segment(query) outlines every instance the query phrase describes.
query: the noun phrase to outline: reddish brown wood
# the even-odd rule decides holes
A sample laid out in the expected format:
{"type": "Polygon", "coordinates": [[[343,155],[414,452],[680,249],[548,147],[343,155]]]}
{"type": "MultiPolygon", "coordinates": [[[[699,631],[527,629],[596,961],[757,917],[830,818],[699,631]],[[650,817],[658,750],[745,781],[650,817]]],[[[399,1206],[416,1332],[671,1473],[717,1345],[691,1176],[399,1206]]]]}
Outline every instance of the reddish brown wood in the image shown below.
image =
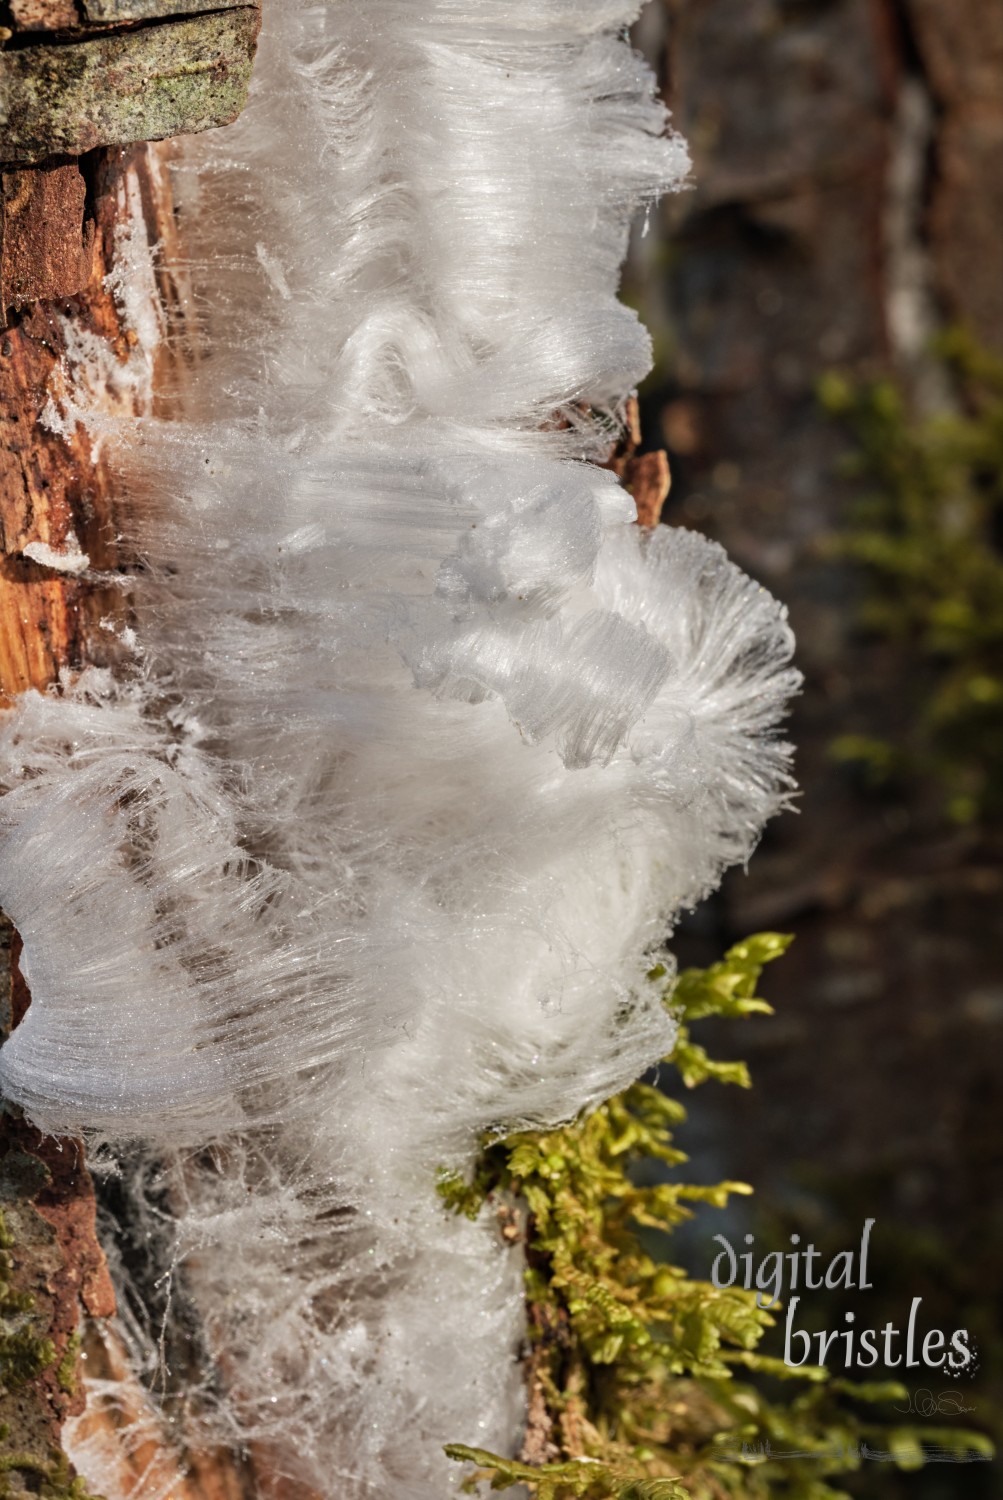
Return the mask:
{"type": "MultiPolygon", "coordinates": [[[[116,228],[121,224],[128,186],[138,193],[151,242],[175,246],[177,233],[162,156],[168,148],[142,146],[98,152],[67,167],[7,174],[19,182],[24,207],[17,216],[16,251],[26,268],[24,286],[51,288],[52,295],[7,312],[7,326],[0,330],[0,702],[29,687],[45,688],[63,669],[106,660],[113,638],[93,628],[99,620],[123,611],[123,594],[99,579],[118,568],[113,484],[108,466],[81,423],[68,432],[52,419],[52,401],[65,391],[68,342],[82,333],[105,340],[110,360],[126,364],[136,337],[125,325],[106,279],[114,261],[116,228]],[[90,567],[75,576],[24,556],[30,543],[43,543],[57,553],[78,550],[86,555],[90,567]],[[56,202],[68,207],[72,219],[39,228],[39,216],[56,202]],[[86,262],[82,285],[78,261],[86,262]],[[76,209],[87,202],[82,221],[76,209]]],[[[160,272],[158,289],[167,317],[174,317],[184,294],[168,273],[160,272]]],[[[121,415],[135,409],[138,397],[108,388],[107,410],[121,415]]]]}
{"type": "Polygon", "coordinates": [[[639,403],[636,397],[630,397],[627,402],[623,417],[624,429],[622,437],[610,456],[606,464],[621,480],[634,499],[637,509],[637,524],[650,529],[659,524],[662,507],[669,494],[671,477],[667,453],[662,450],[641,454],[637,452],[642,440],[639,403]]]}
{"type": "MultiPolygon", "coordinates": [[[[182,1453],[167,1440],[146,1395],[132,1373],[120,1341],[96,1323],[88,1326],[83,1348],[89,1378],[114,1385],[115,1400],[93,1403],[77,1420],[73,1429],[76,1452],[85,1445],[99,1448],[105,1481],[112,1493],[140,1497],[146,1493],[164,1494],[174,1500],[261,1500],[249,1465],[231,1452],[215,1450],[198,1453],[182,1453]]],[[[301,1500],[289,1493],[286,1500],[301,1500]]]]}
{"type": "MultiPolygon", "coordinates": [[[[65,353],[70,319],[96,333],[119,335],[118,317],[103,278],[110,267],[115,217],[115,172],[109,162],[88,163],[95,199],[85,215],[88,181],[76,162],[35,171],[3,172],[0,270],[5,328],[0,329],[0,693],[7,699],[28,687],[47,688],[62,668],[82,662],[84,626],[96,607],[111,606],[111,599],[89,601],[87,582],[27,560],[23,550],[35,541],[64,552],[77,540],[98,567],[111,563],[110,484],[82,428],[62,437],[41,420],[65,353]]],[[[83,1399],[68,1352],[82,1314],[108,1318],[115,1310],[106,1264],[95,1237],[93,1188],[77,1142],[47,1140],[16,1114],[7,1114],[0,1143],[0,1171],[4,1180],[14,1286],[33,1299],[28,1325],[35,1339],[51,1342],[53,1356],[35,1378],[3,1397],[7,1446],[47,1463],[47,1454],[58,1449],[61,1422],[82,1410],[83,1399]]],[[[9,1024],[21,1021],[29,998],[18,969],[15,939],[10,976],[9,1024]]]]}
{"type": "Polygon", "coordinates": [[[659,524],[662,508],[670,490],[671,478],[667,454],[662,450],[635,456],[624,465],[623,481],[634,498],[637,509],[637,522],[641,527],[652,528],[659,524]]]}
{"type": "Polygon", "coordinates": [[[0,306],[18,308],[34,301],[78,294],[87,284],[92,265],[93,220],[85,220],[86,182],[76,162],[33,170],[15,170],[0,174],[0,306]]]}

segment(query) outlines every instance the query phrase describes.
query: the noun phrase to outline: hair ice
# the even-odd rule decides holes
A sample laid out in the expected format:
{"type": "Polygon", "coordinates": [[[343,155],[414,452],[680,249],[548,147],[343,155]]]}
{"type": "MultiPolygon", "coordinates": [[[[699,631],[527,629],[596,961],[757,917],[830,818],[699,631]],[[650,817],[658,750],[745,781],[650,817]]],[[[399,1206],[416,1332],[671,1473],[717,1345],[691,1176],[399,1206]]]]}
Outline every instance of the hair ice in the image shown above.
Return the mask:
{"type": "MultiPolygon", "coordinates": [[[[643,974],[675,917],[747,854],[792,785],[776,725],[796,681],[784,611],[705,539],[671,527],[643,535],[618,481],[585,461],[605,454],[621,402],[651,361],[647,334],[615,295],[633,210],[684,179],[688,159],[623,32],[637,8],[620,0],[369,0],[364,4],[272,3],[250,106],[230,131],[188,142],[174,172],[204,352],[172,417],[121,422],[115,436],[127,548],[146,562],[135,589],[133,665],[115,677],[92,669],[54,695],[25,694],[0,726],[0,899],[23,935],[32,1006],[0,1056],[2,1089],[47,1131],[87,1133],[118,1153],[140,1222],[177,1264],[225,1386],[209,1417],[228,1439],[265,1444],[277,1469],[337,1500],[388,1493],[438,1500],[458,1487],[443,1442],[517,1447],[524,1406],[518,1351],[524,1325],[520,1258],[487,1224],[448,1217],[433,1192],[437,1166],[468,1166],[484,1131],[566,1119],[624,1085],[672,1047],[673,1026],[643,974]]],[[[150,251],[127,235],[115,286],[147,349],[167,331],[146,307],[150,251]]],[[[87,368],[64,372],[63,420],[78,419],[87,368]]],[[[89,1447],[79,1458],[92,1484],[114,1483],[89,1447]]]]}

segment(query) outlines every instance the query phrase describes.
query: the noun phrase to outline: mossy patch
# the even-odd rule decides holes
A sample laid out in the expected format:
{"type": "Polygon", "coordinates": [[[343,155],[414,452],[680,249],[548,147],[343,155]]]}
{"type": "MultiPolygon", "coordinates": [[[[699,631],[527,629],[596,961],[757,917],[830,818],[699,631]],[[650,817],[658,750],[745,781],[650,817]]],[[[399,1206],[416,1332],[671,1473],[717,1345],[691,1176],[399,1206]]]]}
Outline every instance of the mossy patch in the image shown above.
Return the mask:
{"type": "Polygon", "coordinates": [[[5,1215],[0,1210],[0,1383],[7,1391],[16,1391],[38,1376],[54,1362],[56,1350],[50,1338],[38,1335],[24,1318],[35,1307],[35,1298],[29,1293],[17,1290],[12,1283],[14,1264],[11,1252],[14,1246],[14,1238],[8,1227],[5,1215]]]}
{"type": "MultiPolygon", "coordinates": [[[[43,1500],[103,1500],[88,1489],[84,1481],[74,1474],[66,1456],[55,1450],[42,1460],[28,1452],[4,1451],[0,1453],[0,1500],[21,1500],[27,1493],[43,1500]]],[[[6,1444],[9,1434],[7,1427],[0,1426],[0,1443],[6,1444]]]]}
{"type": "MultiPolygon", "coordinates": [[[[470,1182],[442,1171],[438,1191],[449,1208],[475,1217],[485,1207],[521,1203],[526,1213],[526,1292],[530,1347],[527,1364],[533,1461],[514,1460],[456,1443],[445,1449],[450,1458],[477,1465],[465,1486],[472,1493],[483,1480],[499,1491],[522,1484],[542,1500],[846,1500],[829,1480],[859,1468],[869,1447],[904,1469],[923,1464],[929,1442],[954,1455],[988,1458],[992,1446],[978,1434],[953,1430],[917,1431],[871,1418],[869,1408],[906,1395],[896,1382],[861,1384],[833,1378],[822,1367],[792,1369],[757,1349],[773,1318],[750,1291],[697,1280],[646,1249],[645,1231],[668,1234],[701,1203],[721,1208],[732,1194],[752,1192],[746,1184],[727,1181],[708,1186],[675,1180],[687,1159],[673,1138],[687,1114],[682,1104],[648,1083],[638,1083],[566,1127],[486,1143],[470,1182]],[[637,1169],[654,1161],[662,1165],[661,1180],[645,1185],[637,1169]],[[794,1383],[797,1394],[785,1401],[774,1394],[778,1379],[794,1383]]],[[[664,989],[663,1001],[680,1020],[677,1047],[666,1063],[689,1089],[712,1079],[742,1086],[751,1081],[743,1064],[714,1062],[691,1038],[690,1026],[706,1017],[770,1014],[770,1006],[755,993],[762,967],[782,955],[791,939],[767,932],[735,946],[709,969],[686,971],[664,989]]],[[[648,982],[662,984],[668,971],[656,964],[648,982]]]]}
{"type": "Polygon", "coordinates": [[[0,1212],[0,1401],[8,1419],[0,1424],[0,1500],[20,1500],[29,1495],[46,1500],[99,1500],[74,1473],[66,1455],[43,1440],[52,1416],[24,1399],[25,1388],[54,1368],[59,1388],[67,1395],[73,1395],[80,1336],[72,1335],[57,1366],[57,1348],[36,1311],[36,1299],[32,1293],[15,1286],[15,1253],[20,1237],[14,1226],[26,1224],[27,1249],[41,1253],[41,1266],[48,1264],[50,1229],[28,1204],[9,1205],[0,1212]]]}

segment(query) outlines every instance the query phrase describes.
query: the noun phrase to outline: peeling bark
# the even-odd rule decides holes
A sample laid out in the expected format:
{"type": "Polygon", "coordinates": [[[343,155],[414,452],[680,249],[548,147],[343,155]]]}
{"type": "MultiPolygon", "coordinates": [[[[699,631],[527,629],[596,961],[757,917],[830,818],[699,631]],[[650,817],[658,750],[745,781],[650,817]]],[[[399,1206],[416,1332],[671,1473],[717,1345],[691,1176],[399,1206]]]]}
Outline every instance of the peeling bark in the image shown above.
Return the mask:
{"type": "Polygon", "coordinates": [[[637,524],[649,529],[659,524],[663,505],[668,497],[671,485],[671,476],[667,453],[663,450],[638,453],[642,439],[638,398],[632,396],[627,403],[624,436],[612,454],[607,465],[621,480],[634,499],[637,510],[637,524]]]}

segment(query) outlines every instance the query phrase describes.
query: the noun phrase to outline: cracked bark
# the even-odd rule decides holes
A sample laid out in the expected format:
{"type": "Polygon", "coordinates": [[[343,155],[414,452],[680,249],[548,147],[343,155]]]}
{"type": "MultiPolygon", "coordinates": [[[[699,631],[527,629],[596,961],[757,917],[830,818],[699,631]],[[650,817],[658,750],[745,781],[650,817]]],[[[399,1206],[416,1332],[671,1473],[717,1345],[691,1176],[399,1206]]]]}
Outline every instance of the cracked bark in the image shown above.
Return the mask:
{"type": "Polygon", "coordinates": [[[0,284],[9,299],[0,338],[0,692],[5,700],[30,687],[44,689],[66,668],[80,668],[88,658],[87,627],[117,607],[115,593],[33,561],[24,549],[40,542],[58,554],[74,550],[74,538],[96,570],[116,567],[112,483],[105,463],[92,457],[90,440],[79,425],[68,438],[46,425],[43,415],[65,351],[70,326],[109,338],[123,360],[129,341],[104,278],[113,259],[115,226],[122,214],[124,186],[130,178],[147,181],[150,217],[159,215],[143,147],[129,153],[96,153],[81,163],[1,173],[0,284]],[[89,187],[93,206],[85,210],[89,187]]]}

